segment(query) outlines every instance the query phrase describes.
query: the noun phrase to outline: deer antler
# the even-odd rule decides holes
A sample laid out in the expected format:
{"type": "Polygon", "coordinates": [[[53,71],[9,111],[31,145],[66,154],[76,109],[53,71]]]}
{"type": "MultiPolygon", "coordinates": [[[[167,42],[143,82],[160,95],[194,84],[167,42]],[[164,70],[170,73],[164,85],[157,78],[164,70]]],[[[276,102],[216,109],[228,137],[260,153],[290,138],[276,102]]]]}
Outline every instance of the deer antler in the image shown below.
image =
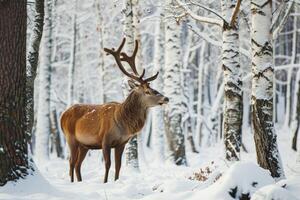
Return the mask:
{"type": "Polygon", "coordinates": [[[133,52],[131,56],[128,56],[125,52],[121,52],[126,40],[126,38],[125,37],[122,41],[122,42],[117,50],[105,48],[103,50],[109,54],[113,55],[115,59],[118,66],[123,73],[130,78],[131,78],[137,81],[142,84],[152,81],[156,79],[159,73],[158,71],[154,76],[144,79],[143,78],[145,74],[145,69],[143,69],[143,71],[141,75],[138,74],[135,63],[135,59],[137,54],[138,48],[138,42],[136,39],[135,43],[135,47],[133,52]],[[128,73],[123,66],[121,61],[124,61],[128,63],[135,75],[128,73]]]}
{"type": "Polygon", "coordinates": [[[126,61],[128,63],[135,74],[138,75],[138,74],[135,63],[135,59],[137,54],[138,48],[138,42],[136,39],[135,43],[135,47],[133,52],[131,56],[129,56],[124,52],[123,52],[119,55],[123,56],[121,57],[121,61],[126,61]]]}

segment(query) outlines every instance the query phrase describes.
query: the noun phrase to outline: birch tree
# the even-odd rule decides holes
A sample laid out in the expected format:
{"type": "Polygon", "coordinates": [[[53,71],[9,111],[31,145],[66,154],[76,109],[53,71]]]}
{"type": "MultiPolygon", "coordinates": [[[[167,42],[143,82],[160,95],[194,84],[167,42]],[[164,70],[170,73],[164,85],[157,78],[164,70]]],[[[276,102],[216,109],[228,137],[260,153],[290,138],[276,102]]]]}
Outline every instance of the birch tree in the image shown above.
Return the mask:
{"type": "Polygon", "coordinates": [[[239,37],[238,28],[237,17],[239,10],[239,5],[242,1],[230,0],[221,0],[222,8],[222,16],[227,21],[223,23],[223,31],[222,60],[222,66],[224,74],[224,81],[225,85],[224,90],[224,140],[226,152],[226,160],[239,160],[239,155],[241,143],[241,139],[243,108],[242,85],[241,74],[241,69],[239,57],[239,37]]]}
{"type": "Polygon", "coordinates": [[[98,21],[97,26],[97,30],[99,33],[99,48],[100,46],[99,53],[99,76],[100,74],[99,83],[99,90],[100,88],[99,101],[100,103],[104,103],[104,80],[105,62],[104,63],[105,54],[103,48],[104,50],[104,39],[105,29],[104,20],[102,14],[103,10],[104,12],[103,5],[101,8],[101,5],[100,0],[96,0],[97,16],[98,21]]]}
{"type": "MultiPolygon", "coordinates": [[[[243,109],[243,101],[241,87],[242,87],[241,74],[241,70],[239,58],[239,39],[237,18],[241,1],[239,0],[221,0],[222,16],[208,8],[204,7],[207,10],[214,13],[217,18],[199,16],[187,7],[187,5],[177,0],[178,4],[184,9],[184,15],[188,15],[199,22],[218,26],[222,28],[222,65],[224,77],[224,109],[223,113],[224,123],[224,137],[226,160],[239,160],[239,155],[241,143],[241,137],[243,109]]],[[[212,133],[217,134],[217,129],[218,129],[216,121],[218,120],[218,116],[213,111],[212,120],[212,133]]]]}
{"type": "MultiPolygon", "coordinates": [[[[163,112],[162,108],[158,107],[154,107],[152,111],[152,118],[153,148],[155,156],[153,156],[159,160],[159,161],[163,161],[164,159],[164,128],[165,130],[164,123],[163,112]]],[[[164,64],[164,32],[163,13],[159,10],[159,14],[158,19],[155,25],[154,52],[154,60],[153,62],[154,66],[153,71],[156,72],[160,72],[161,75],[164,64]]],[[[163,81],[162,76],[158,76],[156,80],[153,83],[153,88],[155,88],[159,91],[163,91],[163,81]]]]}
{"type": "MultiPolygon", "coordinates": [[[[134,15],[136,15],[137,14],[133,12],[137,9],[132,6],[137,6],[138,0],[125,0],[125,7],[123,11],[124,15],[124,35],[126,39],[125,51],[129,53],[129,54],[133,52],[134,48],[135,32],[136,27],[137,29],[137,24],[133,24],[137,22],[138,21],[134,21],[134,15]]],[[[125,153],[126,155],[126,162],[128,166],[134,169],[138,169],[139,168],[138,157],[138,143],[137,136],[134,136],[134,137],[130,139],[126,147],[125,153]]],[[[129,93],[129,89],[127,86],[127,78],[124,78],[123,83],[123,91],[125,98],[129,93]]],[[[138,55],[136,63],[139,63],[138,59],[138,55]]],[[[139,66],[139,64],[136,65],[139,66]]]]}
{"type": "Polygon", "coordinates": [[[49,141],[51,129],[50,120],[50,99],[51,71],[52,35],[52,8],[53,4],[52,0],[47,0],[45,3],[45,20],[43,37],[42,42],[41,55],[41,59],[39,67],[39,97],[37,117],[36,140],[36,147],[35,154],[37,158],[41,160],[45,159],[49,159],[49,141]]]}
{"type": "Polygon", "coordinates": [[[76,52],[77,34],[77,12],[76,14],[78,4],[78,0],[74,0],[73,8],[72,21],[72,30],[71,41],[70,50],[71,48],[69,65],[68,74],[68,107],[72,105],[74,102],[74,76],[75,72],[76,56],[76,52]]]}
{"type": "Polygon", "coordinates": [[[172,11],[175,5],[175,0],[166,0],[165,3],[165,61],[164,86],[164,93],[170,100],[169,104],[164,113],[166,134],[168,145],[171,152],[171,155],[176,165],[184,165],[188,162],[186,161],[185,148],[185,142],[182,124],[182,109],[183,90],[181,86],[181,78],[180,71],[182,66],[181,59],[181,51],[180,32],[181,28],[179,24],[177,24],[172,11]]]}
{"type": "Polygon", "coordinates": [[[251,36],[252,58],[252,114],[254,137],[258,164],[263,168],[268,169],[273,177],[280,179],[284,177],[284,174],[280,156],[277,145],[277,139],[273,123],[273,78],[274,74],[273,59],[273,48],[271,31],[272,11],[272,1],[267,0],[263,1],[255,0],[251,0],[251,11],[252,15],[251,36]]]}
{"type": "Polygon", "coordinates": [[[34,116],[34,80],[35,80],[38,63],[39,54],[41,38],[42,38],[44,18],[44,0],[36,0],[35,2],[35,6],[34,13],[35,11],[34,19],[34,23],[27,54],[26,69],[27,78],[26,83],[26,92],[27,98],[26,96],[27,101],[26,108],[26,133],[28,136],[31,135],[34,116]]]}

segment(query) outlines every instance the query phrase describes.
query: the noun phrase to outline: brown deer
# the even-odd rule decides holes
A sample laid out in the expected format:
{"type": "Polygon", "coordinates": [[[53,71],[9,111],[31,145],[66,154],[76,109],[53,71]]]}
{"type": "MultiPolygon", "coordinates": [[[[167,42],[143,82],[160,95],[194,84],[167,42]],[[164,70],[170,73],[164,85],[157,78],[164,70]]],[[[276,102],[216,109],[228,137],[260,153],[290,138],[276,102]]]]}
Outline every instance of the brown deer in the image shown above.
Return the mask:
{"type": "Polygon", "coordinates": [[[107,53],[112,55],[121,71],[131,79],[128,82],[131,89],[130,93],[123,103],[111,102],[100,105],[76,104],[67,109],[62,115],[61,120],[61,127],[63,131],[70,150],[70,157],[69,162],[70,168],[69,173],[72,183],[74,180],[74,168],[78,181],[82,181],[80,169],[83,161],[89,149],[102,149],[105,163],[105,172],[104,183],[107,182],[109,170],[111,165],[111,148],[115,148],[115,180],[119,179],[119,173],[121,166],[121,161],[122,155],[125,145],[129,139],[136,135],[143,127],[146,120],[148,108],[168,103],[169,99],[150,87],[149,82],[155,80],[158,75],[158,71],[154,76],[147,78],[143,78],[145,74],[145,68],[139,76],[135,64],[135,59],[138,48],[138,42],[136,41],[134,50],[131,56],[121,51],[125,43],[125,37],[117,50],[104,48],[107,53]],[[131,68],[134,74],[127,72],[122,64],[122,61],[127,62],[131,68]]]}

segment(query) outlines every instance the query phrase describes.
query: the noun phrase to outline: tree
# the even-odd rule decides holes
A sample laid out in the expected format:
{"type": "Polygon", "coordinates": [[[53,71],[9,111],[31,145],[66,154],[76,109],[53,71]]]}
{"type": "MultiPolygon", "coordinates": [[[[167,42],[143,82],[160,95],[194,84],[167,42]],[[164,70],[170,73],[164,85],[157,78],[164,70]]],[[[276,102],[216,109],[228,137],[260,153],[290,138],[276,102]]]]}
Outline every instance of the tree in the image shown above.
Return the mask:
{"type": "Polygon", "coordinates": [[[38,159],[49,159],[49,142],[51,130],[50,117],[50,96],[51,74],[52,45],[52,12],[53,0],[46,0],[45,5],[45,17],[44,32],[42,41],[41,56],[41,61],[39,67],[39,97],[37,117],[36,138],[36,149],[35,154],[38,159]]]}
{"type": "MultiPolygon", "coordinates": [[[[138,39],[138,33],[137,31],[138,27],[137,12],[138,0],[125,0],[124,19],[124,37],[125,35],[127,41],[125,47],[126,52],[132,53],[134,49],[135,39],[138,39]]],[[[125,154],[126,152],[126,161],[127,165],[133,168],[137,169],[139,168],[138,157],[138,141],[137,136],[134,136],[134,137],[130,139],[126,147],[125,154]]],[[[123,84],[123,90],[124,96],[128,96],[129,89],[124,85],[123,84]]],[[[137,66],[140,66],[140,57],[138,53],[137,57],[137,61],[136,59],[137,66]]],[[[126,82],[127,78],[124,78],[124,82],[126,82]]]]}
{"type": "Polygon", "coordinates": [[[78,32],[77,23],[77,8],[78,0],[74,0],[73,8],[72,21],[72,32],[70,50],[71,50],[70,55],[69,67],[68,72],[68,107],[72,105],[74,102],[74,79],[76,60],[76,53],[77,35],[77,30],[78,32]]]}
{"type": "Polygon", "coordinates": [[[41,39],[42,38],[44,18],[44,0],[36,0],[35,3],[35,9],[34,24],[33,29],[31,35],[29,47],[27,57],[27,61],[26,65],[27,69],[26,68],[27,73],[26,90],[26,97],[27,101],[26,108],[26,129],[27,135],[31,135],[34,116],[34,80],[35,80],[38,63],[39,52],[41,39]]]}
{"type": "MultiPolygon", "coordinates": [[[[153,71],[155,72],[159,71],[160,72],[160,76],[158,76],[156,80],[153,83],[153,88],[157,89],[158,91],[162,91],[163,89],[163,79],[161,74],[162,74],[164,63],[164,32],[163,13],[160,11],[159,17],[155,25],[154,57],[154,67],[153,71]]],[[[164,125],[163,112],[162,108],[158,107],[152,109],[152,122],[153,144],[153,149],[155,153],[155,158],[156,158],[160,161],[164,161],[164,125]]]]}
{"type": "Polygon", "coordinates": [[[268,0],[263,1],[257,0],[251,0],[252,23],[251,30],[252,64],[252,71],[253,75],[252,80],[252,114],[254,137],[256,148],[257,159],[258,163],[261,167],[269,170],[272,176],[278,179],[283,178],[284,174],[277,145],[277,138],[274,130],[273,119],[273,78],[274,74],[273,59],[273,49],[271,29],[272,15],[272,1],[268,0]]]}
{"type": "Polygon", "coordinates": [[[165,110],[164,116],[165,118],[165,123],[166,135],[169,148],[171,152],[172,157],[176,165],[184,165],[188,162],[186,160],[185,149],[185,142],[182,124],[183,116],[182,109],[183,90],[181,86],[181,75],[180,75],[182,66],[181,59],[181,48],[180,33],[181,27],[176,21],[174,17],[169,17],[173,15],[172,11],[176,3],[172,0],[166,0],[165,3],[166,8],[165,11],[165,58],[164,91],[165,95],[170,98],[169,106],[165,110]]]}
{"type": "Polygon", "coordinates": [[[4,185],[9,181],[13,181],[25,176],[28,175],[30,167],[28,155],[28,137],[26,134],[26,95],[24,91],[26,90],[26,29],[27,25],[26,0],[6,0],[4,1],[0,1],[0,11],[1,15],[0,22],[0,92],[0,159],[0,186],[4,185]]]}
{"type": "Polygon", "coordinates": [[[239,160],[240,154],[241,138],[242,126],[243,118],[242,120],[243,112],[243,102],[242,89],[241,70],[239,54],[239,37],[237,17],[241,1],[231,0],[222,0],[221,4],[222,6],[222,12],[223,18],[227,21],[224,21],[222,29],[223,29],[222,61],[222,65],[224,76],[224,112],[223,116],[224,120],[224,140],[226,152],[226,160],[239,160]]]}
{"type": "MultiPolygon", "coordinates": [[[[184,4],[178,0],[177,3],[183,8],[185,15],[187,14],[197,21],[202,23],[211,24],[222,28],[222,65],[224,77],[224,109],[223,113],[224,123],[224,139],[226,159],[229,160],[239,160],[239,155],[241,143],[241,137],[243,109],[242,86],[241,70],[239,54],[239,38],[237,18],[241,1],[239,0],[221,0],[222,13],[222,17],[217,13],[199,4],[201,7],[214,13],[218,18],[203,17],[195,14],[184,4]]],[[[218,130],[217,124],[218,116],[216,112],[212,112],[211,120],[213,137],[218,133],[217,128],[218,130]]]]}

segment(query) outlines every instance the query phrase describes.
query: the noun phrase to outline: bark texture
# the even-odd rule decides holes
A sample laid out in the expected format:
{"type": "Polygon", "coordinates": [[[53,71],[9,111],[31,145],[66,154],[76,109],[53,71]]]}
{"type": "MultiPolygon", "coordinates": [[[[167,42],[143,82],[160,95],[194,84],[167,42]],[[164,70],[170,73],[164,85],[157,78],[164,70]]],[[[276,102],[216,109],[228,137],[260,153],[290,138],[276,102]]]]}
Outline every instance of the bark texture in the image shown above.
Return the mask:
{"type": "MultiPolygon", "coordinates": [[[[241,72],[239,50],[239,41],[238,24],[236,19],[233,24],[231,24],[224,22],[223,28],[222,61],[222,65],[224,76],[224,110],[223,114],[224,126],[224,139],[225,147],[226,159],[231,161],[234,160],[239,160],[240,155],[241,137],[242,125],[243,107],[242,88],[241,72]]],[[[230,19],[234,9],[237,2],[236,0],[222,0],[222,14],[225,19],[230,19]]]]}
{"type": "Polygon", "coordinates": [[[9,181],[15,181],[21,177],[25,177],[28,173],[30,168],[28,160],[28,138],[25,131],[26,119],[26,98],[25,94],[26,84],[26,27],[27,23],[26,4],[26,0],[7,0],[3,1],[0,1],[0,11],[1,15],[0,20],[0,92],[0,173],[0,186],[4,185],[9,181]]]}
{"type": "Polygon", "coordinates": [[[45,20],[43,37],[42,42],[41,55],[41,59],[39,67],[39,98],[37,116],[36,139],[36,145],[35,154],[37,158],[41,160],[49,158],[49,142],[51,130],[50,117],[50,96],[51,74],[51,65],[52,45],[53,47],[52,40],[52,9],[53,3],[52,5],[52,0],[46,0],[45,5],[45,20]]]}
{"type": "Polygon", "coordinates": [[[165,110],[164,117],[167,141],[172,157],[177,165],[186,165],[185,144],[185,140],[183,132],[182,123],[182,117],[183,110],[182,105],[183,93],[183,89],[181,86],[181,70],[182,66],[181,59],[181,48],[180,33],[181,27],[175,20],[172,16],[175,3],[173,0],[166,0],[165,3],[166,8],[165,11],[165,63],[164,86],[164,91],[165,95],[170,99],[168,106],[165,110]]]}
{"type": "MultiPolygon", "coordinates": [[[[125,0],[124,17],[124,35],[126,39],[125,51],[129,53],[129,55],[133,52],[135,40],[136,34],[135,30],[137,25],[137,20],[135,19],[134,21],[134,15],[138,14],[133,12],[137,10],[137,9],[133,7],[138,5],[138,0],[125,0]]],[[[125,152],[126,156],[126,165],[134,169],[138,169],[139,168],[138,157],[138,143],[137,136],[134,136],[133,138],[129,140],[128,145],[127,143],[125,152]]],[[[125,86],[124,85],[123,90],[124,96],[127,97],[129,93],[129,89],[125,86]]],[[[127,78],[124,78],[124,84],[127,84],[127,78]]],[[[137,66],[139,66],[138,58],[138,54],[137,57],[137,66]]]]}
{"type": "Polygon", "coordinates": [[[42,37],[44,21],[44,0],[36,0],[35,3],[35,9],[34,24],[33,29],[31,35],[30,42],[27,55],[26,72],[27,72],[26,89],[26,102],[27,100],[26,107],[26,134],[30,137],[32,130],[34,115],[34,80],[35,80],[38,63],[39,52],[41,39],[42,37]]]}
{"type": "Polygon", "coordinates": [[[297,100],[296,113],[294,117],[293,122],[294,129],[291,129],[295,132],[294,133],[292,140],[292,149],[296,151],[297,151],[297,141],[299,129],[300,121],[300,81],[299,79],[297,85],[298,83],[297,90],[298,88],[297,95],[297,100]]]}
{"type": "MultiPolygon", "coordinates": [[[[152,119],[153,145],[153,149],[155,154],[155,158],[156,158],[160,161],[164,160],[164,126],[163,109],[160,107],[156,107],[152,109],[152,119]]],[[[164,25],[162,20],[163,18],[162,13],[156,23],[154,50],[154,64],[153,73],[156,73],[158,70],[163,75],[162,70],[164,63],[164,25]]],[[[163,90],[163,80],[162,76],[158,76],[156,80],[153,82],[153,86],[156,90],[161,91],[163,90]]]]}
{"type": "Polygon", "coordinates": [[[78,0],[74,0],[74,6],[72,20],[72,32],[71,45],[70,60],[68,74],[68,107],[72,105],[74,102],[74,77],[75,73],[76,57],[76,53],[77,35],[77,12],[77,8],[78,0]]]}
{"type": "Polygon", "coordinates": [[[272,17],[272,0],[266,0],[262,1],[258,0],[251,0],[251,8],[252,18],[251,35],[252,57],[252,103],[251,101],[252,109],[252,114],[254,137],[256,148],[257,159],[258,163],[261,167],[269,170],[274,178],[280,179],[284,177],[284,174],[280,157],[277,145],[277,138],[274,130],[273,119],[273,78],[274,74],[273,59],[273,51],[272,36],[270,32],[272,17]]]}

